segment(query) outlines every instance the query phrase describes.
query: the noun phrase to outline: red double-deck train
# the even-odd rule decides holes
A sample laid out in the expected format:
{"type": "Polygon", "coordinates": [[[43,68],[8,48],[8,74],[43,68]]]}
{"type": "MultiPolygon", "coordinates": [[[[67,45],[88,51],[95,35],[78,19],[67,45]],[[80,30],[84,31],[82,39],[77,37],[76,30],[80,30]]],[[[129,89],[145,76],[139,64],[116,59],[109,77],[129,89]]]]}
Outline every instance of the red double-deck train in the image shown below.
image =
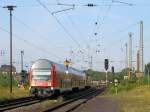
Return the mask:
{"type": "Polygon", "coordinates": [[[72,90],[76,90],[82,88],[89,87],[91,82],[89,79],[88,81],[86,75],[84,72],[71,67],[67,67],[63,65],[56,63],[46,59],[40,59],[36,61],[35,61],[30,68],[29,73],[29,79],[30,93],[31,95],[40,96],[45,96],[57,93],[60,93],[66,91],[72,90]]]}

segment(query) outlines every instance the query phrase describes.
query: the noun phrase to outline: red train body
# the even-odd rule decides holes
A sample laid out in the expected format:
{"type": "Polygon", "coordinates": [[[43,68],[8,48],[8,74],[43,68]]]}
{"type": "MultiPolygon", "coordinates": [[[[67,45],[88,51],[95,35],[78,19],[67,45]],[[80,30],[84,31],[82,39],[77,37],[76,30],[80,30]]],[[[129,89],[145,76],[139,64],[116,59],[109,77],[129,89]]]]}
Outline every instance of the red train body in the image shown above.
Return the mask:
{"type": "Polygon", "coordinates": [[[46,59],[40,59],[36,61],[35,61],[30,68],[29,73],[29,77],[30,93],[31,95],[40,96],[45,96],[57,93],[59,93],[70,90],[76,89],[83,88],[90,85],[89,81],[86,80],[86,76],[84,72],[71,67],[67,68],[66,67],[66,66],[50,61],[46,59]],[[65,72],[68,71],[68,73],[65,72]]]}

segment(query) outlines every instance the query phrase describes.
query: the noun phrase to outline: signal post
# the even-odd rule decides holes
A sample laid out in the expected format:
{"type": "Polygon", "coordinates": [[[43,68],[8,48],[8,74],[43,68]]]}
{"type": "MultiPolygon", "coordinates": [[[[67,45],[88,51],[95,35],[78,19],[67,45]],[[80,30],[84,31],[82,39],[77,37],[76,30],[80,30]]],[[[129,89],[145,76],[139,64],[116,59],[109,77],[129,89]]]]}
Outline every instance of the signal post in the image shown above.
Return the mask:
{"type": "Polygon", "coordinates": [[[66,59],[64,62],[64,64],[66,67],[66,74],[70,73],[69,72],[68,70],[69,66],[71,63],[70,61],[66,59]]]}
{"type": "Polygon", "coordinates": [[[106,85],[107,87],[108,78],[107,71],[109,67],[109,60],[107,59],[104,60],[104,64],[106,75],[106,85]]]}

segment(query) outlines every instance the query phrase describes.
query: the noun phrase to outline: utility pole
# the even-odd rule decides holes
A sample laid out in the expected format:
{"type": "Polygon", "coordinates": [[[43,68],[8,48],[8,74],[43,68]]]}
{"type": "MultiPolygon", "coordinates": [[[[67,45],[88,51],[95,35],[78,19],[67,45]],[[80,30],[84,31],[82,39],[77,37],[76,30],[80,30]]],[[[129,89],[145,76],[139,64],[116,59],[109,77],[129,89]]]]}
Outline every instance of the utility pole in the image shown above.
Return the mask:
{"type": "Polygon", "coordinates": [[[145,73],[147,76],[148,87],[149,89],[150,79],[150,75],[149,71],[150,73],[148,65],[145,65],[145,73]]]}
{"type": "Polygon", "coordinates": [[[129,41],[128,54],[128,66],[131,70],[132,68],[132,34],[133,33],[129,32],[129,41]]]}
{"type": "Polygon", "coordinates": [[[93,66],[93,58],[94,57],[90,56],[89,66],[91,70],[93,66]]]}
{"type": "Polygon", "coordinates": [[[126,42],[125,47],[125,68],[129,67],[128,66],[128,44],[126,42]]]}
{"type": "Polygon", "coordinates": [[[144,72],[144,65],[143,54],[144,56],[143,50],[144,46],[143,35],[143,21],[140,21],[140,49],[139,47],[140,51],[140,71],[143,72],[144,72]]]}
{"type": "Polygon", "coordinates": [[[10,93],[12,93],[12,11],[15,10],[13,9],[17,7],[15,6],[10,6],[12,5],[8,6],[4,6],[3,8],[7,8],[9,10],[10,16],[10,93]]]}
{"type": "Polygon", "coordinates": [[[148,71],[148,75],[147,73],[148,77],[148,86],[149,88],[149,84],[150,80],[149,82],[150,78],[149,69],[147,69],[148,71]]]}
{"type": "Polygon", "coordinates": [[[138,49],[137,54],[137,71],[138,73],[140,71],[139,67],[140,69],[140,54],[138,53],[140,53],[138,49]]]}
{"type": "Polygon", "coordinates": [[[23,59],[24,51],[21,51],[21,72],[23,72],[23,59]]]}

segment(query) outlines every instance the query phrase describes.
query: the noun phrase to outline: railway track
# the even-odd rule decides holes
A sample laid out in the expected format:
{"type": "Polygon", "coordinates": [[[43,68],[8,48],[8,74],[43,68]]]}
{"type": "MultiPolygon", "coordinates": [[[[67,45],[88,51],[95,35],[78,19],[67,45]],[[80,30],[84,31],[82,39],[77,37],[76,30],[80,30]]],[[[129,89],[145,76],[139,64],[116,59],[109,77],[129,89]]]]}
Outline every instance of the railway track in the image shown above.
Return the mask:
{"type": "MultiPolygon", "coordinates": [[[[17,108],[24,106],[26,106],[38,103],[49,99],[53,99],[57,98],[54,96],[50,96],[52,97],[40,98],[42,99],[33,97],[27,97],[21,98],[10,100],[0,102],[0,112],[3,111],[9,110],[17,108]]],[[[84,93],[85,90],[84,90],[82,91],[80,92],[83,93],[84,93]]],[[[69,99],[71,98],[67,96],[67,99],[69,99]]]]}
{"type": "MultiPolygon", "coordinates": [[[[104,91],[104,88],[103,88],[99,90],[95,90],[94,88],[90,88],[92,89],[85,90],[78,93],[78,96],[80,97],[73,98],[73,99],[68,96],[67,99],[67,101],[64,102],[59,104],[53,105],[48,109],[43,112],[69,112],[74,109],[76,108],[83,103],[84,103],[90,99],[91,98],[95,96],[101,92],[104,91]],[[69,98],[71,100],[68,100],[69,98]]],[[[38,99],[34,97],[25,97],[23,98],[22,98],[11,100],[6,101],[2,102],[0,102],[0,112],[13,109],[18,108],[24,106],[26,106],[38,103],[43,101],[47,99],[49,99],[49,96],[48,98],[38,99]]]]}
{"type": "Polygon", "coordinates": [[[94,90],[92,89],[89,90],[84,93],[78,97],[67,101],[62,103],[49,108],[50,109],[48,109],[43,112],[70,112],[74,110],[82,104],[87,102],[89,100],[96,96],[104,91],[105,91],[106,88],[104,86],[103,88],[94,90]]]}
{"type": "MultiPolygon", "coordinates": [[[[40,98],[42,99],[33,97],[27,97],[15,99],[11,100],[3,101],[0,102],[0,112],[3,111],[9,110],[17,108],[24,106],[26,106],[41,102],[48,99],[53,99],[57,97],[53,96],[50,96],[52,97],[40,98]]],[[[66,98],[71,99],[69,97],[66,98]]]]}
{"type": "Polygon", "coordinates": [[[34,104],[42,101],[43,100],[32,97],[25,97],[23,98],[22,98],[11,100],[0,102],[0,112],[7,110],[9,110],[20,107],[34,104]]]}

